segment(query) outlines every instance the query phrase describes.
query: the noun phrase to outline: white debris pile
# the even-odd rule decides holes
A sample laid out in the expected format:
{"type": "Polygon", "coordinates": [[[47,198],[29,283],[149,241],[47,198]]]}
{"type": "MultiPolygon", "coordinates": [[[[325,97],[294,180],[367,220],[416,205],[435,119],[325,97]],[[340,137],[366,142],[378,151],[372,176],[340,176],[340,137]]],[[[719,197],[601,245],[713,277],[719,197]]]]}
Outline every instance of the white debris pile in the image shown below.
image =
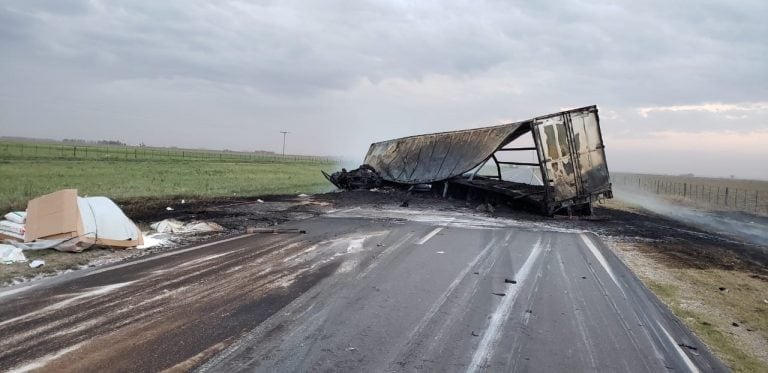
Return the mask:
{"type": "Polygon", "coordinates": [[[33,260],[29,265],[30,268],[37,268],[41,267],[45,265],[45,261],[40,259],[35,259],[37,260],[33,260]]]}
{"type": "Polygon", "coordinates": [[[143,238],[139,229],[111,199],[104,197],[79,197],[76,189],[65,189],[33,199],[28,202],[26,212],[18,211],[8,213],[0,223],[0,239],[9,244],[23,250],[35,250],[52,248],[60,251],[79,252],[95,245],[117,248],[129,248],[143,245],[143,238]]]}
{"type": "Polygon", "coordinates": [[[185,223],[175,219],[166,219],[152,224],[150,227],[159,233],[185,234],[194,233],[198,233],[219,232],[225,230],[222,226],[213,222],[199,221],[192,221],[185,223]]]}
{"type": "Polygon", "coordinates": [[[22,251],[22,249],[8,244],[0,244],[0,263],[5,264],[9,264],[21,262],[26,262],[27,260],[22,251]]]}
{"type": "Polygon", "coordinates": [[[155,247],[165,246],[173,242],[171,235],[163,233],[152,233],[150,234],[144,234],[143,239],[144,242],[143,245],[137,246],[137,249],[145,249],[155,247]]]}

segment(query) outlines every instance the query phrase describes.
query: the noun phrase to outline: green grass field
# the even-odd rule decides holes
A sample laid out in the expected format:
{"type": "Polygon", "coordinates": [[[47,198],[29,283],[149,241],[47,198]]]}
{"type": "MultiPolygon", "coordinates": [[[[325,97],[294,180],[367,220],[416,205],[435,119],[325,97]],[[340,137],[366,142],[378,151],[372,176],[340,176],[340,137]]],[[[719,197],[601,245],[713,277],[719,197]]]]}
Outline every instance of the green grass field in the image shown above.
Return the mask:
{"type": "Polygon", "coordinates": [[[240,161],[157,159],[113,159],[64,159],[48,158],[16,159],[0,158],[0,212],[16,209],[24,209],[29,199],[64,188],[77,188],[81,196],[104,196],[117,200],[138,197],[161,197],[190,198],[278,194],[313,193],[330,190],[331,186],[321,175],[320,170],[330,171],[336,168],[335,164],[328,162],[306,161],[272,161],[266,162],[240,161]]]}

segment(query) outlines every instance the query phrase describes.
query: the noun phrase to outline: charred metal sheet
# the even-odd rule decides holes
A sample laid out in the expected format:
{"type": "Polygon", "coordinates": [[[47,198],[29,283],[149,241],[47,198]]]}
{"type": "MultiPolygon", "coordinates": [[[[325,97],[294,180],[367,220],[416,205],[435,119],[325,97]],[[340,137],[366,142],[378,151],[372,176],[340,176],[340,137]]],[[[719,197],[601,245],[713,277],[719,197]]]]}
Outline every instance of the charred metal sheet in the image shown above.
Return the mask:
{"type": "Polygon", "coordinates": [[[521,128],[527,126],[529,122],[520,122],[491,127],[407,137],[371,144],[364,162],[376,169],[384,180],[404,184],[413,184],[428,183],[444,180],[461,175],[471,170],[489,158],[499,149],[524,133],[521,128]]]}
{"type": "Polygon", "coordinates": [[[612,196],[611,187],[596,106],[591,106],[536,118],[533,122],[533,133],[545,181],[549,186],[546,204],[549,213],[561,208],[576,204],[590,203],[594,199],[612,196]]]}
{"type": "MultiPolygon", "coordinates": [[[[371,144],[365,160],[372,173],[380,177],[383,182],[404,185],[442,183],[443,196],[447,194],[450,184],[459,186],[469,191],[473,189],[503,195],[513,200],[526,199],[540,207],[542,212],[550,215],[560,211],[586,210],[590,212],[593,200],[612,197],[611,187],[596,106],[590,106],[543,116],[520,122],[491,127],[407,137],[371,144]],[[513,151],[535,151],[537,162],[515,162],[498,157],[503,153],[513,151]],[[504,148],[507,144],[530,132],[535,146],[504,148]],[[510,166],[529,175],[530,182],[519,183],[517,179],[502,171],[502,167],[510,166]],[[497,175],[479,175],[482,165],[493,160],[497,175]],[[542,176],[536,185],[532,185],[537,171],[542,176]],[[477,170],[469,177],[460,177],[473,169],[477,170]]],[[[346,170],[326,177],[342,190],[368,186],[366,177],[359,183],[351,182],[346,170]]]]}
{"type": "Polygon", "coordinates": [[[338,188],[350,190],[355,189],[369,189],[382,186],[382,179],[376,170],[369,165],[363,163],[359,168],[349,171],[343,168],[341,170],[330,175],[321,170],[324,177],[338,188]]]}

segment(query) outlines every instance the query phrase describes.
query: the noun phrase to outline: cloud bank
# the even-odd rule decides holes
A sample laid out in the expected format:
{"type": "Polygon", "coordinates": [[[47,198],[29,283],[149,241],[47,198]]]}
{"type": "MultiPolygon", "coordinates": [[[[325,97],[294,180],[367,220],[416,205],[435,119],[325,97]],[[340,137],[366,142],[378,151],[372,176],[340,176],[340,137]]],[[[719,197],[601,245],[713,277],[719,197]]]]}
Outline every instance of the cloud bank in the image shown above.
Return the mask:
{"type": "MultiPolygon", "coordinates": [[[[186,1],[8,0],[0,3],[0,135],[50,137],[113,138],[135,143],[217,148],[277,150],[282,145],[280,130],[289,130],[288,152],[362,157],[370,142],[404,135],[488,125],[535,116],[570,107],[599,104],[610,164],[613,170],[669,172],[768,178],[768,167],[759,167],[756,158],[741,168],[678,164],[674,158],[649,167],[643,146],[627,146],[627,139],[655,139],[660,132],[686,133],[686,138],[723,134],[723,139],[692,151],[700,156],[722,158],[732,164],[744,163],[727,149],[753,133],[768,129],[768,71],[765,67],[768,3],[762,1],[702,2],[558,1],[530,2],[378,1],[186,1]]],[[[665,141],[657,154],[676,154],[676,141],[665,141]]],[[[752,157],[768,157],[764,149],[752,157]]]]}

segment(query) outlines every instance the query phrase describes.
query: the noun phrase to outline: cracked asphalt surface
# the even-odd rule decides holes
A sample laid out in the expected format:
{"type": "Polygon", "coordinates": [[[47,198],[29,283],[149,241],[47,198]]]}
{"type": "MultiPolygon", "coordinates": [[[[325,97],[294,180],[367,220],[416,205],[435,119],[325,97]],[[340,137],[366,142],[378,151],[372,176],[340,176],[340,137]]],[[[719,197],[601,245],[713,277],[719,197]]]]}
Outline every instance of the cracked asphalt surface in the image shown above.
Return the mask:
{"type": "Polygon", "coordinates": [[[91,371],[375,371],[631,371],[635,372],[728,370],[640,282],[596,236],[588,232],[535,225],[520,221],[433,210],[353,208],[282,225],[306,230],[308,234],[245,235],[153,254],[108,266],[81,271],[0,290],[0,370],[91,371]]]}

